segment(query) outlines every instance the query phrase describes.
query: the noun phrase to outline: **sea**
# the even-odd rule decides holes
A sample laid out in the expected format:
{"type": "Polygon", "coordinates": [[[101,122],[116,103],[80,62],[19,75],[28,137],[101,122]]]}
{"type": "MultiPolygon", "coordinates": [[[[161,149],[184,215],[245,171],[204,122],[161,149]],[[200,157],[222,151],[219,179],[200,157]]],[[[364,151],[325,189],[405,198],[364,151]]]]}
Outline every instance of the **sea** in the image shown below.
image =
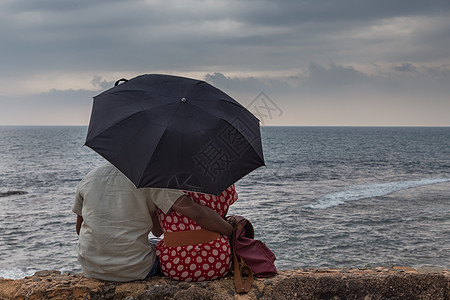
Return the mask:
{"type": "MultiPolygon", "coordinates": [[[[261,127],[266,166],[254,171],[235,184],[240,197],[228,213],[246,216],[254,225],[256,238],[264,242],[276,255],[277,269],[310,268],[360,268],[381,266],[450,267],[450,127],[261,127]]],[[[86,126],[41,126],[0,126],[0,277],[16,279],[31,275],[40,270],[58,270],[62,272],[81,272],[76,256],[77,237],[75,227],[76,215],[71,211],[76,188],[82,177],[95,167],[104,164],[104,159],[83,144],[87,131],[86,126]]]]}

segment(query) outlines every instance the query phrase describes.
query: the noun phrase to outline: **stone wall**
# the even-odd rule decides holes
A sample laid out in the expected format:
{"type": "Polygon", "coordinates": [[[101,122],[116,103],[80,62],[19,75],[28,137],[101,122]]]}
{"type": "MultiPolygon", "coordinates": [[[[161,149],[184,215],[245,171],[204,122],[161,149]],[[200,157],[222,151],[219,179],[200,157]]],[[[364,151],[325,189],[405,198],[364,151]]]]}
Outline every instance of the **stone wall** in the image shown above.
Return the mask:
{"type": "Polygon", "coordinates": [[[371,269],[304,269],[281,271],[275,277],[264,279],[255,279],[250,293],[243,295],[235,295],[233,277],[228,277],[214,281],[195,283],[178,282],[164,277],[156,277],[146,280],[127,283],[114,283],[84,278],[81,274],[62,274],[56,271],[41,271],[32,276],[17,280],[6,279],[0,278],[0,299],[125,299],[129,300],[136,299],[240,299],[361,299],[369,300],[380,299],[411,299],[450,300],[450,274],[448,270],[440,268],[431,268],[415,269],[407,267],[382,267],[371,269]]]}

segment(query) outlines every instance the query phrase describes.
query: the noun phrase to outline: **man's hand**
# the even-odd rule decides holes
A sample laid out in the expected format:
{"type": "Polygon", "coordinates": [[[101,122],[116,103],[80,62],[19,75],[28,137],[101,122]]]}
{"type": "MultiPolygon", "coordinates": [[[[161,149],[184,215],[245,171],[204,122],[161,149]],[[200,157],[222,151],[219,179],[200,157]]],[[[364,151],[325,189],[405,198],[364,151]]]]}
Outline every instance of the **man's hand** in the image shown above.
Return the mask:
{"type": "Polygon", "coordinates": [[[152,234],[157,237],[160,237],[163,233],[163,232],[160,225],[158,218],[157,212],[155,211],[152,215],[152,224],[153,222],[152,234]]]}
{"type": "Polygon", "coordinates": [[[183,195],[173,204],[172,209],[179,213],[192,219],[202,227],[207,230],[220,233],[221,235],[231,236],[232,234],[233,227],[223,219],[217,212],[210,208],[199,204],[193,201],[189,196],[183,195]]]}

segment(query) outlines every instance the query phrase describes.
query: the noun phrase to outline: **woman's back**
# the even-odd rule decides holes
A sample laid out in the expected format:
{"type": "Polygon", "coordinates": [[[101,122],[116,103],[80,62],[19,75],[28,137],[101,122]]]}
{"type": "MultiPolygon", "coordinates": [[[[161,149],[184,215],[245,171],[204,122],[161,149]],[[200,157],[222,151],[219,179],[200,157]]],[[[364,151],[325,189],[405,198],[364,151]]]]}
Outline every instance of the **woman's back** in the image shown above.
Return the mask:
{"type": "MultiPolygon", "coordinates": [[[[231,249],[227,237],[218,235],[216,239],[201,243],[185,245],[165,244],[162,239],[156,247],[156,252],[159,257],[163,274],[176,280],[185,281],[200,281],[217,279],[228,274],[231,268],[231,249]]],[[[219,196],[215,196],[192,192],[186,192],[187,196],[191,197],[195,202],[211,208],[217,212],[220,216],[225,217],[229,207],[232,204],[237,200],[238,197],[233,184],[219,196]]],[[[180,232],[187,231],[183,234],[190,234],[190,231],[199,231],[204,229],[195,222],[195,221],[172,210],[167,215],[158,210],[158,215],[161,226],[166,236],[175,235],[174,232],[180,232]]]]}

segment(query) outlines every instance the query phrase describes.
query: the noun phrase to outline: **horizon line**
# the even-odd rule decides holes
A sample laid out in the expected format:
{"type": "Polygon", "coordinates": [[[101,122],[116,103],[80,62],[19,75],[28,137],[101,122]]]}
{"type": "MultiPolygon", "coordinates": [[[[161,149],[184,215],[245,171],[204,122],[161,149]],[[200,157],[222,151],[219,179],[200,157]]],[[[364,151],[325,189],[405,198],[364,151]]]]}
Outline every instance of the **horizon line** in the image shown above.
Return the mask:
{"type": "MultiPolygon", "coordinates": [[[[260,127],[316,127],[450,127],[450,125],[260,125],[260,127]]],[[[52,124],[0,124],[0,127],[87,127],[90,125],[84,125],[52,124]]]]}

